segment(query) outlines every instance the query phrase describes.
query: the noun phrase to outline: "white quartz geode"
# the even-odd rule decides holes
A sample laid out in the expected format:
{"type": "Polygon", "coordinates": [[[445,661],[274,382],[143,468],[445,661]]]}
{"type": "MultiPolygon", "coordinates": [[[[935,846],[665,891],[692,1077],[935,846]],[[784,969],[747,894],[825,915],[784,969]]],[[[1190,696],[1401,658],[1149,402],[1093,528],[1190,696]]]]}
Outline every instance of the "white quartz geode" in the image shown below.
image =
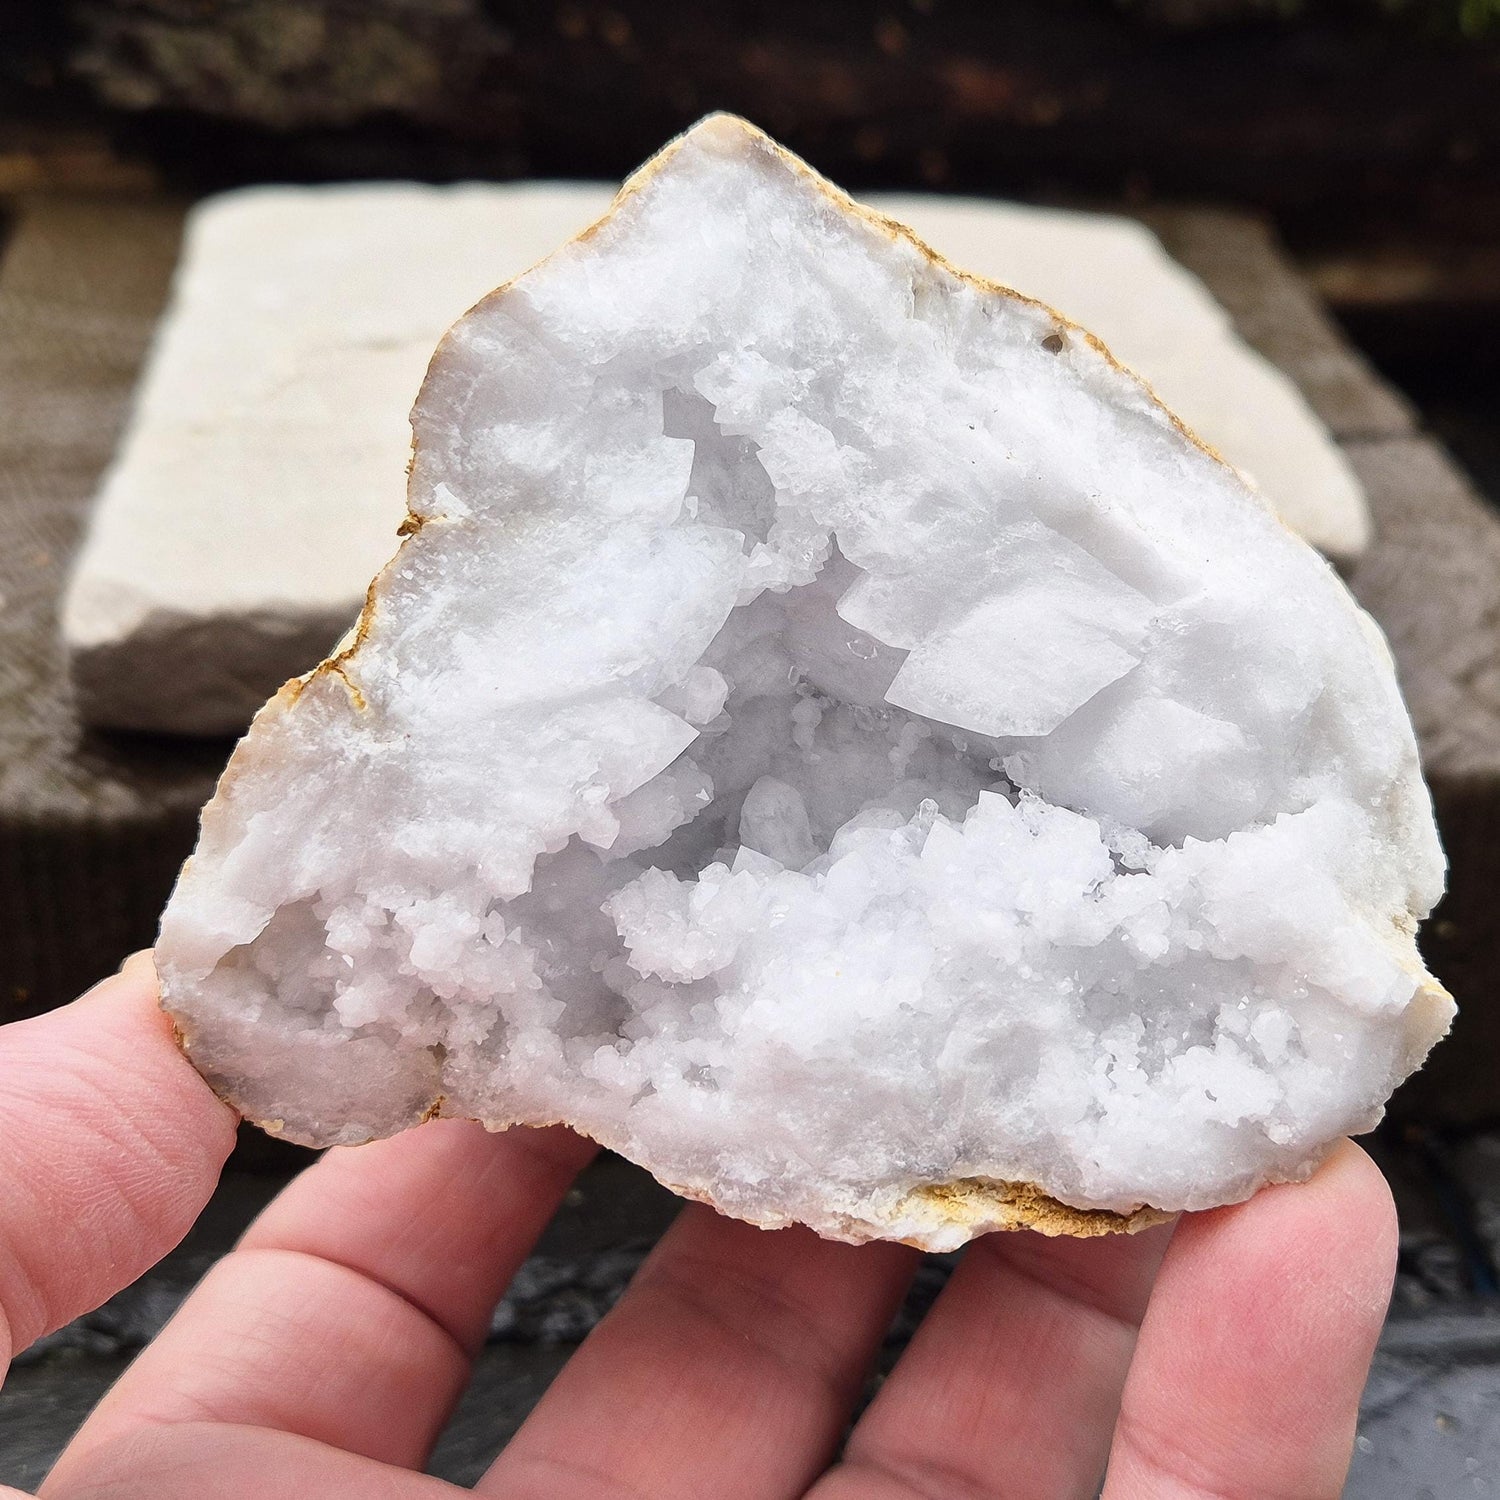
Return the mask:
{"type": "Polygon", "coordinates": [[[374,586],[355,641],[266,706],[231,762],[164,918],[158,956],[166,1004],[197,1067],[248,1116],[304,1143],[362,1142],[439,1112],[501,1125],[563,1120],[733,1215],[847,1238],[896,1237],[939,1249],[1011,1223],[1083,1234],[1240,1199],[1266,1181],[1303,1177],[1339,1134],[1364,1129],[1449,1023],[1452,1002],[1421,966],[1413,932],[1442,889],[1442,857],[1388,651],[1331,570],[1089,337],[1044,306],[957,273],[895,224],[861,209],[746,123],[718,115],[677,140],[629,182],[608,218],[469,312],[439,346],[415,411],[408,540],[374,586]]]}

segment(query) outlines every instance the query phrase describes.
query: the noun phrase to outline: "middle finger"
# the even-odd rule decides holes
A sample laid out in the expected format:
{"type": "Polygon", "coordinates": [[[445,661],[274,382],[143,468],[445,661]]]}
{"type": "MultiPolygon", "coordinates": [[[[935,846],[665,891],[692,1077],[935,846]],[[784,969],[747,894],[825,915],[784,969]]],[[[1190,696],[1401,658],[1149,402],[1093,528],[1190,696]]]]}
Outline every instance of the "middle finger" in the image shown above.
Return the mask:
{"type": "Polygon", "coordinates": [[[801,1495],[832,1456],[880,1343],[915,1268],[917,1252],[891,1243],[852,1246],[823,1241],[802,1227],[766,1232],[695,1206],[685,1210],[636,1277],[619,1304],[586,1341],[478,1486],[480,1493],[529,1500],[595,1500],[618,1496],[651,1496],[653,1500],[774,1500],[801,1495]]]}

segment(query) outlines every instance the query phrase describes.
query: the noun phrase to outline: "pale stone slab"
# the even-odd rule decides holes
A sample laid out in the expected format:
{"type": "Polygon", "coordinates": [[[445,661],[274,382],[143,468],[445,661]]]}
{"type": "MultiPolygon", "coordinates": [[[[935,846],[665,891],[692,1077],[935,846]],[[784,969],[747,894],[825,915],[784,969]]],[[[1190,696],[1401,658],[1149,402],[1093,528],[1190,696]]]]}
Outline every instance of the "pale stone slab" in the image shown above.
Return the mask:
{"type": "MultiPolygon", "coordinates": [[[[169,312],[158,333],[126,436],[107,475],[64,603],[63,626],[84,719],[98,725],[198,733],[236,732],[282,679],[310,666],[352,620],[369,579],[395,548],[409,447],[408,411],[437,338],[467,307],[600,216],[613,196],[608,185],[533,183],[435,188],[404,184],[248,189],[207,200],[192,213],[169,312]]],[[[1225,312],[1198,280],[1170,259],[1150,231],[1131,220],[971,200],[887,195],[871,201],[908,223],[957,264],[1040,298],[1099,335],[1208,441],[1257,482],[1293,527],[1335,557],[1356,556],[1370,536],[1362,492],[1342,454],[1290,379],[1237,337],[1225,312]]]]}
{"type": "Polygon", "coordinates": [[[63,629],[86,722],[119,727],[206,733],[237,731],[278,683],[316,661],[354,617],[368,581],[395,549],[410,444],[408,411],[438,337],[468,306],[562,242],[605,209],[612,194],[603,186],[427,187],[395,185],[247,190],[206,201],[191,213],[170,307],[158,331],[127,432],[102,489],[64,604],[63,629]]]}

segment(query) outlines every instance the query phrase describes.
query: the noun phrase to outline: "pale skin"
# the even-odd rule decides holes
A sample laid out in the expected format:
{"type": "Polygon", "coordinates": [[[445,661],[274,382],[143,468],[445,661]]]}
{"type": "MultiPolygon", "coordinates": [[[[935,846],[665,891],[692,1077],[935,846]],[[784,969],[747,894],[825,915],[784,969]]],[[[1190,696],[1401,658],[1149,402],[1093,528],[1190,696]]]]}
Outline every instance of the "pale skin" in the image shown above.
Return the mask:
{"type": "MultiPolygon", "coordinates": [[[[798,1228],[765,1233],[690,1205],[476,1488],[478,1494],[522,1500],[1092,1500],[1107,1465],[1104,1500],[1336,1500],[1343,1486],[1364,1379],[1390,1291],[1397,1243],[1394,1210],[1382,1177],[1356,1145],[1343,1143],[1310,1181],[1137,1235],[1082,1241],[998,1233],[975,1243],[870,1407],[847,1429],[868,1369],[918,1258],[905,1246],[829,1244],[798,1228]]],[[[100,1403],[40,1491],[49,1500],[435,1500],[467,1492],[420,1472],[466,1380],[495,1303],[593,1148],[562,1128],[491,1135],[471,1123],[438,1121],[376,1145],[330,1152],[279,1196],[100,1403]]],[[[179,1240],[207,1200],[233,1143],[235,1120],[179,1054],[158,1005],[149,957],[138,956],[70,1007],[0,1029],[0,1363],[135,1278],[179,1240]]]]}

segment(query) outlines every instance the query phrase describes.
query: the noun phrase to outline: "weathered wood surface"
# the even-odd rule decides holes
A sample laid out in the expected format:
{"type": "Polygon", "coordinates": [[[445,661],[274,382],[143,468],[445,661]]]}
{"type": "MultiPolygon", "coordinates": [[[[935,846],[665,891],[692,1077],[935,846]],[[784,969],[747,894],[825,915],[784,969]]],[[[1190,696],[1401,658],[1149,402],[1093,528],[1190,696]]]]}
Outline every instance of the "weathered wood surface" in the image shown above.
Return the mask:
{"type": "MultiPolygon", "coordinates": [[[[113,967],[125,951],[148,942],[177,866],[192,845],[196,809],[210,792],[225,745],[83,734],[75,720],[56,642],[56,601],[90,496],[113,447],[175,257],[182,211],[163,202],[49,197],[25,203],[0,272],[0,519],[10,543],[0,557],[0,1010],[5,1017],[59,1003],[113,967]]],[[[1444,1046],[1408,1097],[1452,1118],[1495,1112],[1495,1069],[1475,1059],[1500,1057],[1500,1009],[1492,995],[1500,936],[1490,908],[1500,884],[1500,520],[1419,426],[1405,400],[1377,379],[1335,328],[1257,219],[1238,214],[1180,209],[1149,216],[1171,251],[1215,290],[1247,338],[1292,375],[1347,450],[1368,487],[1379,538],[1350,581],[1390,636],[1420,735],[1453,867],[1451,895],[1428,930],[1426,950],[1465,1008],[1457,1040],[1444,1046]]]]}
{"type": "Polygon", "coordinates": [[[1222,196],[1329,221],[1392,216],[1470,231],[1500,222],[1499,44],[1441,35],[1423,21],[1433,5],[1307,4],[1291,19],[1282,0],[1238,6],[1237,24],[1184,31],[1147,23],[1181,7],[1119,0],[837,0],[725,6],[712,0],[361,0],[235,0],[75,0],[65,10],[52,0],[8,0],[13,77],[43,80],[8,111],[22,129],[33,113],[71,108],[132,156],[203,185],[267,177],[565,175],[617,177],[701,113],[721,107],[745,113],[842,182],[858,186],[953,186],[980,193],[1042,191],[1055,184],[1109,195],[1143,187],[1178,196],[1222,196]]]}

